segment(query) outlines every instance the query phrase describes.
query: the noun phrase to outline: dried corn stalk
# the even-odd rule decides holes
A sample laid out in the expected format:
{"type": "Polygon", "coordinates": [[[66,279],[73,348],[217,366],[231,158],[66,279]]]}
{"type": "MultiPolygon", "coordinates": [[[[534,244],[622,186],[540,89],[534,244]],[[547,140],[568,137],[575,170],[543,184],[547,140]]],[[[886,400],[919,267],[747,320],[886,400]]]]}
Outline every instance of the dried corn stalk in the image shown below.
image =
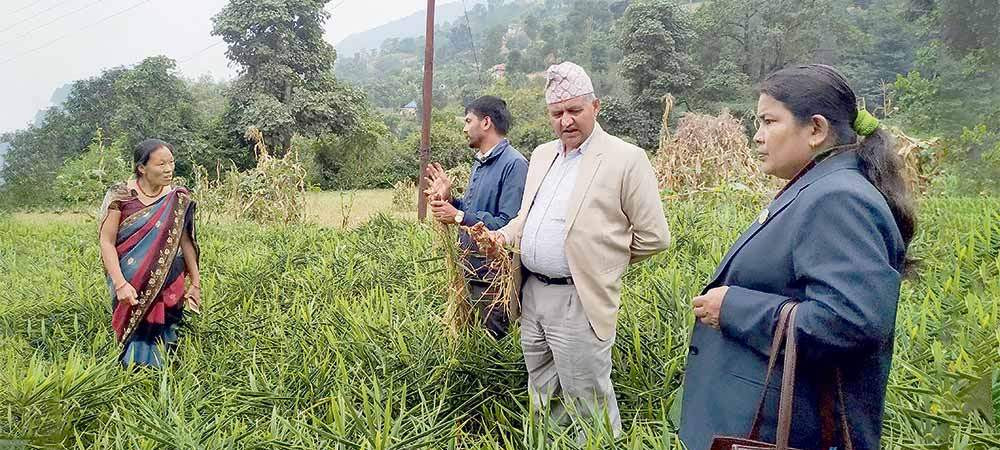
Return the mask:
{"type": "Polygon", "coordinates": [[[282,158],[275,157],[270,154],[258,129],[250,127],[245,135],[248,140],[255,142],[255,152],[257,156],[257,166],[241,173],[234,167],[222,176],[220,165],[216,170],[216,181],[209,180],[205,168],[196,167],[197,198],[205,208],[214,213],[218,212],[219,216],[265,224],[278,223],[302,223],[305,218],[305,184],[306,170],[299,161],[296,151],[291,151],[282,158]]]}
{"type": "Polygon", "coordinates": [[[761,193],[774,189],[772,182],[759,173],[756,153],[751,149],[741,120],[735,118],[727,111],[723,111],[717,116],[693,113],[687,113],[680,120],[675,134],[671,136],[669,132],[669,116],[674,103],[673,97],[668,95],[663,98],[665,105],[661,132],[660,147],[652,161],[661,189],[667,189],[676,193],[710,189],[726,184],[739,183],[761,193]]]}
{"type": "Polygon", "coordinates": [[[902,160],[902,175],[912,192],[922,192],[929,184],[931,179],[939,173],[941,155],[937,148],[938,137],[922,141],[907,135],[900,129],[890,126],[887,130],[895,137],[895,150],[902,160]]]}

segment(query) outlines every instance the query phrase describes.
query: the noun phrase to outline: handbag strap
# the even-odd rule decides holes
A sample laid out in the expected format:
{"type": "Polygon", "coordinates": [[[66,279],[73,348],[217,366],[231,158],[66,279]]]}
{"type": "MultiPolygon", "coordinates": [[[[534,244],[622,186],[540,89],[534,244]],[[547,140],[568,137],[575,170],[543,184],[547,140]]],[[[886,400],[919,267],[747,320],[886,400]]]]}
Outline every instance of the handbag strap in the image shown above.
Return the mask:
{"type": "MultiPolygon", "coordinates": [[[[785,353],[781,387],[776,435],[776,449],[785,450],[790,448],[791,427],[797,355],[797,340],[795,331],[795,316],[798,302],[788,302],[780,308],[778,323],[775,329],[763,391],[748,438],[752,440],[758,440],[762,419],[762,415],[768,388],[783,342],[785,353]]],[[[824,448],[828,448],[833,444],[832,439],[835,427],[833,415],[837,408],[835,403],[839,403],[839,423],[845,450],[853,450],[849,426],[847,418],[841,371],[839,367],[834,372],[837,399],[832,398],[834,394],[831,389],[825,389],[821,396],[820,414],[821,418],[821,432],[824,448]]]]}
{"type": "Polygon", "coordinates": [[[769,385],[777,359],[783,344],[786,333],[789,315],[796,304],[795,302],[787,302],[779,309],[779,316],[777,325],[775,328],[771,346],[767,370],[765,377],[763,391],[761,395],[748,438],[752,440],[758,440],[767,393],[767,387],[769,385]]]}
{"type": "Polygon", "coordinates": [[[795,318],[798,304],[791,308],[786,326],[786,339],[784,363],[779,404],[778,419],[776,435],[776,446],[778,450],[784,450],[789,449],[790,432],[791,426],[797,356],[797,341],[795,329],[795,318]]]}

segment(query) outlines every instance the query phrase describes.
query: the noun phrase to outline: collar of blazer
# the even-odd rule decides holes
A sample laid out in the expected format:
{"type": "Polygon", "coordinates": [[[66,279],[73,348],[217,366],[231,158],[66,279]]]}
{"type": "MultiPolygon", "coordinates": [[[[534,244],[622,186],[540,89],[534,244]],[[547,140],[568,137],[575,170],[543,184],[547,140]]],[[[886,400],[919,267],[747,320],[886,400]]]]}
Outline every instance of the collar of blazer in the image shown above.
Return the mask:
{"type": "MultiPolygon", "coordinates": [[[[609,146],[608,135],[599,124],[595,123],[595,127],[590,137],[590,141],[586,149],[582,154],[581,160],[577,172],[576,181],[567,206],[566,224],[567,234],[572,229],[582,204],[600,166],[604,155],[609,146]]],[[[559,154],[559,146],[558,141],[552,141],[543,148],[538,150],[545,152],[540,157],[547,161],[545,173],[539,177],[534,185],[530,186],[533,206],[535,197],[545,177],[559,154]]]]}
{"type": "Polygon", "coordinates": [[[843,152],[829,157],[821,161],[814,167],[804,174],[780,195],[770,203],[761,215],[762,220],[755,220],[747,230],[741,235],[721,261],[711,281],[702,292],[703,294],[717,285],[722,275],[726,270],[732,259],[745,245],[749,241],[776,216],[792,203],[801,191],[814,182],[833,172],[843,169],[855,169],[859,167],[856,152],[852,150],[843,152]]]}

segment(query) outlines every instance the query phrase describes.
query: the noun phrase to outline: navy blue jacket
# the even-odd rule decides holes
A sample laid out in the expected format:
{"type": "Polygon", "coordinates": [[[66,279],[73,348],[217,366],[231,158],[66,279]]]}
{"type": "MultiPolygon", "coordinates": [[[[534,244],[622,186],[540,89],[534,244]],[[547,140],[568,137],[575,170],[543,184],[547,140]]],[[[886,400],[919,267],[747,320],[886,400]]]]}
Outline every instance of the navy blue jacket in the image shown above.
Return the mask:
{"type": "MultiPolygon", "coordinates": [[[[801,301],[796,320],[799,354],[793,404],[792,446],[805,449],[818,448],[820,431],[818,413],[820,389],[830,386],[834,367],[840,366],[854,449],[879,449],[885,394],[893,348],[894,328],[905,254],[904,242],[883,195],[860,173],[856,152],[848,151],[821,161],[783,192],[732,246],[706,290],[720,286],[730,286],[721,307],[719,331],[697,322],[692,335],[685,372],[680,437],[691,450],[708,449],[713,435],[747,435],[762,391],[770,343],[780,307],[792,298],[801,301]]],[[[774,443],[781,373],[780,362],[770,385],[760,438],[774,443]]]]}
{"type": "MultiPolygon", "coordinates": [[[[453,199],[452,204],[458,209],[464,211],[463,225],[472,226],[481,221],[489,231],[500,229],[516,216],[520,208],[528,166],[527,159],[504,139],[484,161],[475,160],[472,165],[469,182],[462,198],[453,199]]],[[[473,253],[468,259],[471,269],[477,273],[475,277],[470,274],[469,278],[477,278],[481,279],[488,275],[488,270],[483,266],[484,258],[475,254],[479,250],[467,233],[461,232],[460,237],[460,244],[462,248],[473,253]]]]}

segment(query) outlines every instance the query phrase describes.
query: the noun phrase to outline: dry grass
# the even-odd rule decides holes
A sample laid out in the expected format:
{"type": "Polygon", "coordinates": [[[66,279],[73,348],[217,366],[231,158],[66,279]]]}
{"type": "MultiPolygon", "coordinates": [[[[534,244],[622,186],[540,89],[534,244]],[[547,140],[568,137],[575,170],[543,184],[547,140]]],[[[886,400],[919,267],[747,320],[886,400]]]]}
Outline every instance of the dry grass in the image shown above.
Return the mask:
{"type": "Polygon", "coordinates": [[[466,266],[465,253],[457,241],[457,226],[434,221],[432,225],[435,248],[442,254],[446,281],[443,285],[443,296],[446,300],[446,308],[444,316],[444,324],[449,336],[454,339],[470,329],[474,322],[474,311],[470,302],[466,276],[471,270],[466,266]]]}
{"type": "Polygon", "coordinates": [[[385,214],[394,217],[416,220],[415,206],[404,211],[397,210],[393,203],[394,190],[385,189],[373,189],[371,190],[336,191],[310,192],[306,193],[306,222],[328,227],[343,227],[346,219],[347,228],[351,228],[362,224],[379,214],[385,214]],[[353,205],[349,210],[345,210],[344,205],[350,202],[353,195],[353,205]]]}
{"type": "Polygon", "coordinates": [[[396,182],[393,187],[392,194],[392,206],[394,211],[404,212],[416,209],[417,191],[418,187],[412,182],[408,180],[402,180],[396,182]]]}
{"type": "Polygon", "coordinates": [[[463,164],[447,170],[446,173],[452,182],[452,197],[460,197],[464,195],[464,190],[468,185],[471,174],[470,168],[467,164],[463,164]]]}
{"type": "MultiPolygon", "coordinates": [[[[307,192],[305,196],[305,222],[331,228],[342,228],[346,218],[348,229],[365,223],[379,214],[385,214],[392,217],[416,221],[415,210],[395,211],[392,204],[393,191],[386,189],[373,189],[371,190],[337,191],[307,192]],[[353,195],[353,205],[346,216],[343,206],[353,195]]],[[[77,224],[95,220],[94,212],[74,211],[44,212],[17,212],[12,214],[12,218],[19,223],[44,225],[54,223],[77,224]]],[[[235,222],[233,218],[216,213],[213,221],[220,224],[229,224],[235,222]]],[[[210,211],[207,204],[198,203],[198,217],[201,221],[210,211]]]]}
{"type": "Polygon", "coordinates": [[[498,307],[505,314],[510,314],[512,303],[518,302],[520,288],[515,270],[519,269],[513,263],[513,254],[518,252],[516,247],[505,249],[493,249],[493,242],[489,239],[488,231],[484,224],[480,222],[473,226],[465,228],[476,242],[480,250],[490,256],[490,269],[495,276],[490,280],[491,284],[486,291],[496,296],[487,309],[488,314],[498,307]]]}
{"type": "Polygon", "coordinates": [[[96,220],[94,214],[87,214],[79,212],[20,212],[12,214],[14,220],[20,223],[32,225],[69,224],[76,224],[96,220]]]}
{"type": "Polygon", "coordinates": [[[726,111],[714,116],[687,112],[680,120],[675,134],[671,136],[666,132],[668,125],[667,120],[672,104],[672,97],[666,96],[665,101],[667,107],[664,115],[661,145],[653,161],[660,188],[669,190],[675,193],[683,193],[711,189],[724,185],[739,184],[759,193],[774,189],[772,182],[759,173],[757,158],[750,146],[741,121],[726,111]]]}
{"type": "Polygon", "coordinates": [[[896,153],[900,156],[903,162],[903,175],[912,192],[924,192],[929,185],[932,178],[940,174],[941,152],[938,146],[939,138],[933,138],[923,141],[909,136],[899,129],[891,126],[888,130],[894,137],[896,153]]]}
{"type": "Polygon", "coordinates": [[[513,303],[517,302],[519,289],[511,251],[504,249],[496,250],[484,224],[479,223],[472,227],[457,227],[453,225],[434,222],[432,226],[435,246],[441,254],[447,282],[443,284],[442,296],[446,299],[446,310],[443,318],[448,336],[454,339],[478,326],[478,313],[470,298],[467,279],[475,274],[467,259],[469,251],[461,248],[457,240],[459,231],[467,232],[476,241],[481,254],[490,255],[488,261],[490,269],[490,284],[485,290],[483,295],[493,297],[484,312],[487,316],[497,309],[509,315],[513,303]]]}

